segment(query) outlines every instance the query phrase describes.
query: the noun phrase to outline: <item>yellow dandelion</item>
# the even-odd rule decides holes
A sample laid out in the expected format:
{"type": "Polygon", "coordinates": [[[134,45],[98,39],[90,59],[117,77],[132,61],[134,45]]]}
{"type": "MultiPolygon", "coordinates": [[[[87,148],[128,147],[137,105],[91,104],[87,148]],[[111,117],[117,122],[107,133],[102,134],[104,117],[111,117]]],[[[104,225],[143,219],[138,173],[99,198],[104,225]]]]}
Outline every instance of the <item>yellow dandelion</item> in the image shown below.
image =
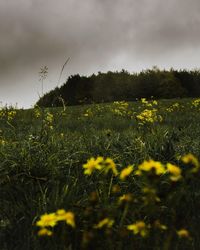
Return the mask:
{"type": "Polygon", "coordinates": [[[153,102],[153,105],[158,105],[158,102],[155,100],[153,100],[152,104],[153,102]]]}
{"type": "Polygon", "coordinates": [[[128,177],[131,173],[133,171],[133,167],[134,166],[130,165],[129,166],[125,168],[121,171],[119,179],[120,178],[122,180],[126,179],[126,177],[128,177]]]}
{"type": "Polygon", "coordinates": [[[53,114],[52,114],[48,112],[46,116],[46,121],[50,123],[54,122],[53,121],[53,114]]]}
{"type": "Polygon", "coordinates": [[[52,231],[48,230],[50,229],[43,228],[38,231],[38,236],[51,236],[52,235],[52,231]]]}
{"type": "Polygon", "coordinates": [[[167,163],[166,168],[167,166],[167,171],[171,174],[170,179],[173,181],[177,181],[182,177],[181,174],[182,171],[181,170],[179,167],[170,163],[167,163]]]}
{"type": "Polygon", "coordinates": [[[99,222],[99,223],[94,226],[94,228],[99,229],[103,228],[104,227],[112,228],[111,227],[113,226],[114,222],[114,220],[108,218],[104,218],[104,219],[99,222]]]}
{"type": "Polygon", "coordinates": [[[138,234],[142,236],[143,237],[145,237],[146,236],[148,231],[147,232],[147,227],[145,223],[146,222],[140,221],[139,221],[135,223],[127,226],[127,229],[131,231],[133,231],[133,232],[135,235],[138,234]]]}
{"type": "Polygon", "coordinates": [[[177,231],[177,235],[181,238],[190,238],[190,234],[189,234],[188,230],[184,229],[181,229],[177,231]]]}
{"type": "Polygon", "coordinates": [[[118,201],[120,205],[122,202],[131,202],[133,198],[132,194],[122,194],[124,195],[120,196],[118,201]]]}
{"type": "Polygon", "coordinates": [[[57,220],[56,215],[55,213],[51,213],[49,214],[45,214],[41,216],[39,221],[37,221],[36,225],[40,227],[49,227],[47,226],[53,227],[57,224],[57,220]]]}
{"type": "Polygon", "coordinates": [[[198,171],[200,167],[200,164],[198,160],[193,154],[189,153],[190,154],[187,154],[181,158],[182,162],[184,162],[186,164],[191,164],[195,166],[196,167],[192,169],[192,173],[193,171],[194,173],[198,171]]]}
{"type": "Polygon", "coordinates": [[[155,228],[157,228],[161,230],[167,230],[168,228],[166,225],[162,224],[161,224],[159,220],[156,220],[154,223],[155,228]]]}
{"type": "Polygon", "coordinates": [[[66,223],[67,224],[74,228],[75,228],[75,217],[73,213],[69,211],[67,212],[63,209],[59,209],[60,210],[57,210],[56,214],[57,218],[57,221],[65,221],[66,223]]]}
{"type": "Polygon", "coordinates": [[[114,162],[111,158],[106,158],[106,160],[104,162],[104,171],[107,173],[110,169],[116,177],[118,174],[117,168],[115,163],[114,162]]]}
{"type": "Polygon", "coordinates": [[[94,170],[96,169],[100,170],[102,167],[103,157],[97,157],[97,159],[96,159],[94,157],[90,158],[88,161],[87,159],[87,163],[83,165],[84,170],[85,168],[84,173],[86,175],[91,175],[94,170]]]}
{"type": "Polygon", "coordinates": [[[148,172],[152,172],[152,171],[157,175],[161,175],[165,173],[166,171],[165,167],[161,162],[152,160],[148,160],[150,161],[145,161],[141,164],[138,166],[138,170],[140,170],[135,173],[139,175],[141,174],[141,171],[148,172]]]}

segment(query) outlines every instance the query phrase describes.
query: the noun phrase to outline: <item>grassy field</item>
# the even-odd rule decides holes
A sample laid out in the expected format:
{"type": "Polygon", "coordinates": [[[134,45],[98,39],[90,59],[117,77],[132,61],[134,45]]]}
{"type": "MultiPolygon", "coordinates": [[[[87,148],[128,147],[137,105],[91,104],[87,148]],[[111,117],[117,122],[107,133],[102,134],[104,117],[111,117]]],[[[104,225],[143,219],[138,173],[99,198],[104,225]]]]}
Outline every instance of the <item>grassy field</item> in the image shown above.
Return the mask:
{"type": "Polygon", "coordinates": [[[28,110],[17,110],[5,107],[0,110],[0,250],[59,249],[161,249],[165,250],[170,249],[199,249],[200,243],[200,180],[200,165],[198,161],[200,157],[200,99],[148,100],[143,99],[132,103],[120,102],[46,109],[42,109],[38,107],[28,110]]]}

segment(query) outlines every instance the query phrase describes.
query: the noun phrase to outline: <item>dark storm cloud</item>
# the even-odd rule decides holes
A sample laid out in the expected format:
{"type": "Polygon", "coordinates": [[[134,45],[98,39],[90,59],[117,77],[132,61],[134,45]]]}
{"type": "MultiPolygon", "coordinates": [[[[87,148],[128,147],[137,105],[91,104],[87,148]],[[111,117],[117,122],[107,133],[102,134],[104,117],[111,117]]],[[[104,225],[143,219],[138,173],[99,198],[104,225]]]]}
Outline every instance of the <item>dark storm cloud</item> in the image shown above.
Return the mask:
{"type": "Polygon", "coordinates": [[[54,87],[56,83],[53,83],[59,74],[59,70],[69,55],[71,59],[68,65],[67,74],[76,73],[86,74],[103,70],[127,68],[132,71],[156,64],[166,67],[174,66],[181,67],[200,67],[196,65],[198,52],[200,48],[200,2],[196,0],[169,0],[164,2],[159,0],[86,0],[82,1],[74,0],[0,0],[0,89],[6,93],[5,86],[11,84],[14,92],[13,97],[24,88],[28,90],[33,83],[37,79],[36,75],[41,65],[47,65],[52,71],[52,84],[49,88],[54,87]],[[184,55],[191,57],[188,61],[181,64],[184,55]]]}

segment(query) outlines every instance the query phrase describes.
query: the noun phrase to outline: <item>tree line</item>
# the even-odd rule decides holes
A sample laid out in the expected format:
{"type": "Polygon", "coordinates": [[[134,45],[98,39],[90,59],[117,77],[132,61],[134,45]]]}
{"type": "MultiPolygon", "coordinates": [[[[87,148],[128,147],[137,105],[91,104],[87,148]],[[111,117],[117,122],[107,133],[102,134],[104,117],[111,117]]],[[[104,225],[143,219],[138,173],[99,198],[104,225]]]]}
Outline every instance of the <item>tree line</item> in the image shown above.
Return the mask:
{"type": "Polygon", "coordinates": [[[54,89],[40,97],[36,104],[45,107],[55,107],[62,106],[63,102],[67,105],[73,105],[104,102],[121,101],[123,100],[128,101],[133,101],[139,98],[151,98],[153,97],[157,99],[161,98],[194,97],[200,96],[200,70],[176,70],[172,69],[168,70],[160,70],[156,66],[151,69],[144,70],[138,73],[130,73],[125,70],[117,71],[113,72],[109,71],[106,73],[99,72],[90,76],[81,76],[78,74],[70,76],[62,86],[54,89]]]}

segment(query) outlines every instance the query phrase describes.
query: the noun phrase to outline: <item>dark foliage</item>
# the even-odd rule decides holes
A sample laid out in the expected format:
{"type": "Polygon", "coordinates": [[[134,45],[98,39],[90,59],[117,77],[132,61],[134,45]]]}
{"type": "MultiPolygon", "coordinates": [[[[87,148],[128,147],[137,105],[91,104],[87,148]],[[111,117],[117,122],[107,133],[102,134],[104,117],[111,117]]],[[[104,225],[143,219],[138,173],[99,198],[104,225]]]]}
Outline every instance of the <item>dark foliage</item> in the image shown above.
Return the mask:
{"type": "Polygon", "coordinates": [[[154,97],[155,98],[165,98],[190,97],[195,97],[200,95],[200,71],[196,70],[191,71],[170,69],[171,71],[161,70],[156,67],[137,73],[130,73],[124,70],[120,71],[103,73],[99,72],[90,76],[81,76],[78,74],[69,77],[66,82],[59,89],[58,87],[47,93],[38,100],[37,105],[47,107],[53,107],[62,106],[64,103],[68,105],[75,105],[85,103],[95,103],[117,101],[123,100],[130,101],[143,97],[148,98],[154,97]]]}

